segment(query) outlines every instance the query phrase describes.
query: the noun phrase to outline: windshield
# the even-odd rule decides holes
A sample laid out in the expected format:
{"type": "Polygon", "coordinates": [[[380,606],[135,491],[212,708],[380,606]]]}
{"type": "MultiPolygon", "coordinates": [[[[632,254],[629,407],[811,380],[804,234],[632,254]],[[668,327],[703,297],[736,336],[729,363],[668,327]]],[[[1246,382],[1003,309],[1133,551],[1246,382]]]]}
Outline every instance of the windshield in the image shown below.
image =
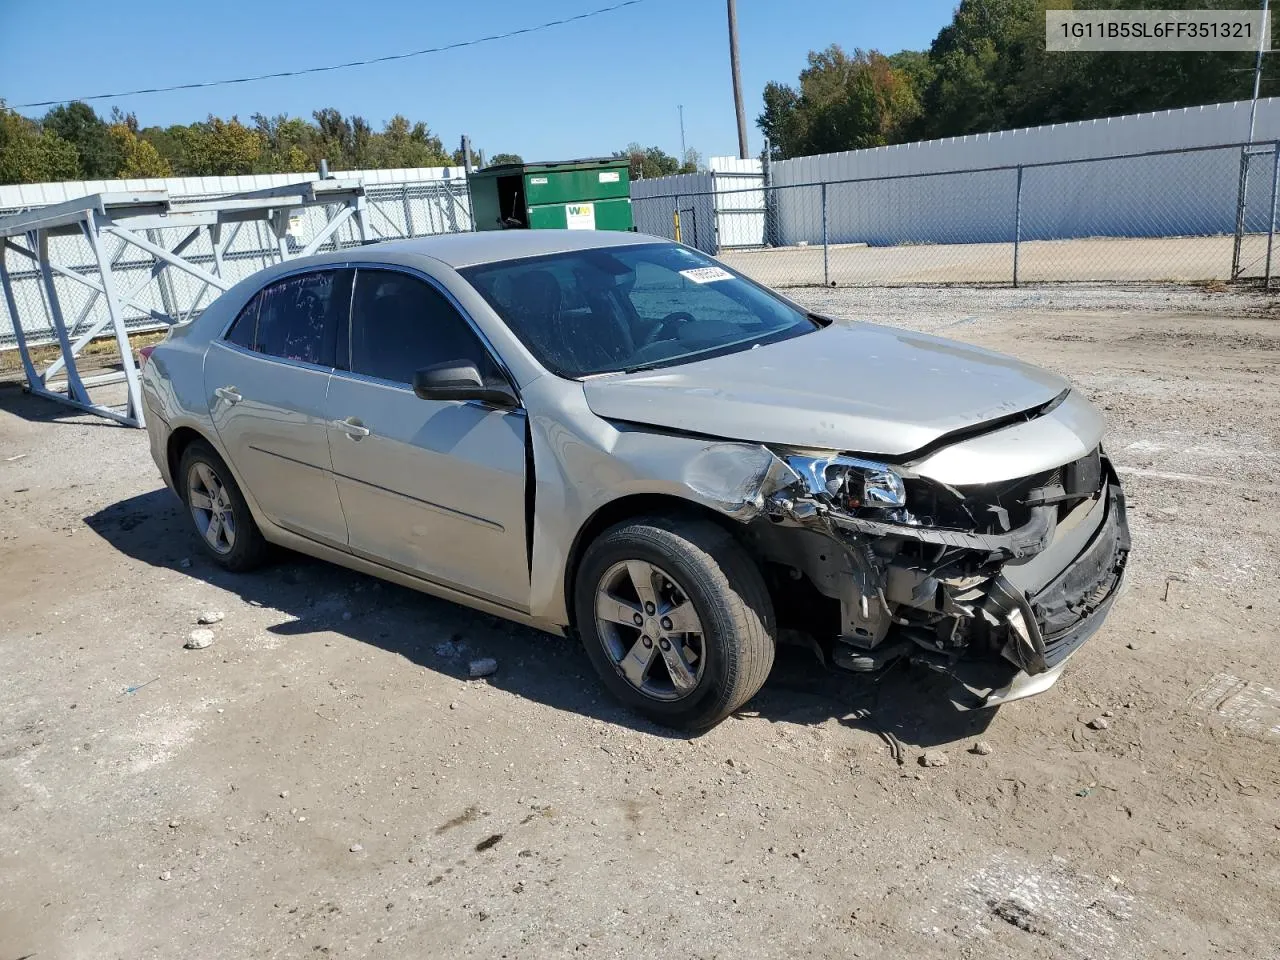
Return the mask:
{"type": "Polygon", "coordinates": [[[576,378],[603,373],[661,367],[736,351],[809,333],[818,327],[804,312],[697,252],[676,244],[659,243],[578,251],[475,266],[460,270],[545,368],[563,377],[576,378]]]}

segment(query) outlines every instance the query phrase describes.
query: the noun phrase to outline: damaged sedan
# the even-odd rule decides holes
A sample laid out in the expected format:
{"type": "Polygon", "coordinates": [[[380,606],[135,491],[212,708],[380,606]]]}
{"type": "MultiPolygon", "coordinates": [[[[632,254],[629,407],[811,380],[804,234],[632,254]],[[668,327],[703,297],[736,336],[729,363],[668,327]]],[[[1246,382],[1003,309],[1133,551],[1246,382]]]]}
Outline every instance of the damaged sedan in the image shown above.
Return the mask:
{"type": "Polygon", "coordinates": [[[1123,492],[1102,447],[1103,420],[1096,408],[1058,376],[984,349],[877,325],[832,321],[802,308],[693,249],[637,234],[515,230],[391,242],[285,262],[244,280],[146,354],[142,380],[152,454],[211,560],[239,572],[261,563],[274,543],[543,630],[579,637],[606,686],[627,704],[663,724],[705,730],[742,706],[766,682],[778,642],[807,644],[835,667],[868,674],[902,662],[937,672],[960,709],[995,706],[1051,688],[1074,652],[1099,628],[1120,588],[1129,549],[1123,492]]]}

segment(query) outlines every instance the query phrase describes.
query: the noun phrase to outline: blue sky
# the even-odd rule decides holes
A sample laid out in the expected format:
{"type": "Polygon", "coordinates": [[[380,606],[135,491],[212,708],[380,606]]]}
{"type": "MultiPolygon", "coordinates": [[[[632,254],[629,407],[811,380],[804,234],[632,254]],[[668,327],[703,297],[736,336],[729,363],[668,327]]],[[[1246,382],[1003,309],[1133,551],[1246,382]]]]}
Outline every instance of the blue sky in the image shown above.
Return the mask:
{"type": "MultiPolygon", "coordinates": [[[[427,123],[452,149],[463,132],[489,154],[509,150],[532,160],[607,154],[633,140],[679,153],[678,105],[683,103],[687,144],[707,156],[737,153],[727,48],[725,3],[720,0],[647,0],[639,5],[543,32],[419,58],[316,75],[94,102],[103,115],[114,105],[136,113],[143,126],[259,112],[307,117],[322,105],[362,115],[377,126],[397,112],[427,123]]],[[[228,0],[181,4],[168,0],[134,0],[126,5],[79,0],[0,0],[0,97],[12,105],[167,84],[236,77],[379,56],[483,36],[607,6],[609,0],[547,0],[536,4],[511,0],[364,0],[358,3],[323,0],[228,0]]],[[[738,11],[744,91],[753,154],[761,147],[754,121],[767,80],[794,82],[808,51],[832,43],[891,51],[924,48],[950,19],[956,0],[808,0],[792,5],[777,0],[738,0],[738,11]]]]}

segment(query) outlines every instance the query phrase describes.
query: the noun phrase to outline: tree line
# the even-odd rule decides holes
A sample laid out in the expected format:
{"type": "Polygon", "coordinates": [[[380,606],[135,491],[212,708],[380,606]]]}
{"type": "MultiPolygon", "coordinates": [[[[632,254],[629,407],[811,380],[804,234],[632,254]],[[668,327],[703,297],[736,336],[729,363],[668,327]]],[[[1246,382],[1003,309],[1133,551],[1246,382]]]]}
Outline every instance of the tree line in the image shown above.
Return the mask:
{"type": "MultiPolygon", "coordinates": [[[[0,102],[0,184],[56,181],[311,172],[317,170],[322,158],[334,170],[461,166],[464,161],[461,149],[450,151],[427,125],[396,114],[378,131],[360,115],[345,116],[332,107],[315,111],[311,119],[255,114],[248,123],[212,115],[197,123],[141,127],[135,115],[114,109],[104,118],[83,101],[53,107],[37,121],[21,115],[0,102]]],[[[701,159],[692,149],[682,161],[655,147],[632,143],[612,156],[629,159],[633,178],[649,178],[698,169],[701,159]]],[[[517,153],[496,153],[489,161],[490,165],[524,162],[517,153]]],[[[472,155],[476,165],[485,165],[482,151],[472,155]]]]}
{"type": "MultiPolygon", "coordinates": [[[[255,114],[248,123],[211,115],[197,123],[141,127],[135,115],[114,110],[104,119],[87,103],[74,102],[54,107],[36,121],[0,104],[0,183],[27,183],[68,180],[315,172],[322,158],[335,170],[446,166],[463,164],[462,150],[449,151],[427,125],[396,114],[378,130],[362,117],[329,108],[315,111],[310,119],[255,114]]],[[[491,162],[521,162],[518,154],[496,154],[491,162]]]]}
{"type": "MultiPolygon", "coordinates": [[[[796,84],[769,82],[763,92],[763,111],[756,120],[776,159],[1211,103],[1249,98],[1252,92],[1253,52],[1146,53],[1046,52],[1044,11],[1069,5],[1060,0],[961,0],[950,23],[942,28],[927,51],[903,51],[889,55],[856,47],[851,54],[837,44],[810,53],[796,84]]],[[[1075,0],[1074,9],[1165,9],[1190,5],[1197,9],[1257,9],[1249,0],[1196,0],[1192,3],[1163,0],[1075,0]]]]}

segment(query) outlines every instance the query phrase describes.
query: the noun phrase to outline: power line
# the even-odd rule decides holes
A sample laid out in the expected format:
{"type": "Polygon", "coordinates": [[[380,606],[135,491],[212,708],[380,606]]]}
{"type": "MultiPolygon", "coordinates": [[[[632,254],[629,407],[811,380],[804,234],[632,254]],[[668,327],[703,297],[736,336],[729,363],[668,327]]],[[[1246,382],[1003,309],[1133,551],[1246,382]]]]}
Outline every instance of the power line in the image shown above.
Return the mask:
{"type": "Polygon", "coordinates": [[[458,49],[532,33],[595,17],[645,2],[647,0],[622,0],[611,5],[580,14],[502,33],[409,52],[330,65],[237,78],[189,83],[54,100],[17,104],[18,108],[45,107],[76,101],[90,101],[246,83],[326,72],[411,58],[458,49]]]}

